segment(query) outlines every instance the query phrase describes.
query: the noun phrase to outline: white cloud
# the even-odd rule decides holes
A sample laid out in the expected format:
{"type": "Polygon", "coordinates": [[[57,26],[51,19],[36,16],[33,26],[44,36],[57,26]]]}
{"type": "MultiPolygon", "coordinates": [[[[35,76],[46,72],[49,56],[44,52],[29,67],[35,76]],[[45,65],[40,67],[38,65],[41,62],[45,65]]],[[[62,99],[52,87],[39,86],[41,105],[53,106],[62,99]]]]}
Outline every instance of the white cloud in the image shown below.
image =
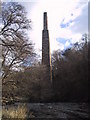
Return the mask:
{"type": "Polygon", "coordinates": [[[37,2],[37,0],[0,0],[3,2],[37,2]]]}
{"type": "Polygon", "coordinates": [[[71,44],[67,41],[66,40],[65,47],[67,47],[71,44]]]}
{"type": "Polygon", "coordinates": [[[74,32],[72,33],[81,33],[82,34],[86,32],[87,34],[88,30],[88,5],[87,5],[85,6],[84,6],[82,10],[82,14],[80,14],[76,19],[75,17],[75,21],[73,25],[69,27],[71,28],[68,28],[72,31],[74,32]]]}
{"type": "MultiPolygon", "coordinates": [[[[88,0],[54,0],[25,0],[26,3],[22,4],[25,5],[26,8],[28,13],[28,17],[32,20],[32,30],[30,31],[28,31],[30,38],[36,45],[35,46],[38,53],[42,48],[42,39],[43,21],[43,12],[47,12],[48,18],[48,26],[50,39],[51,53],[54,50],[60,49],[64,49],[65,44],[64,46],[62,43],[56,41],[56,38],[60,38],[71,39],[71,43],[76,43],[74,42],[79,41],[82,34],[82,33],[86,32],[87,29],[86,24],[87,21],[85,20],[87,16],[86,17],[87,12],[82,10],[86,8],[86,5],[88,1],[88,0]],[[71,20],[74,22],[70,23],[70,26],[66,28],[60,28],[60,23],[61,23],[64,18],[64,23],[66,23],[70,21],[71,20]],[[30,4],[30,8],[29,6],[30,4]]],[[[21,0],[17,0],[18,1],[21,2],[21,0]]],[[[17,1],[15,0],[13,0],[11,1],[17,1]]]]}
{"type": "MultiPolygon", "coordinates": [[[[36,43],[36,47],[37,49],[41,49],[42,45],[41,42],[42,44],[42,38],[43,22],[43,12],[47,12],[48,18],[48,26],[50,35],[51,51],[61,48],[59,49],[63,49],[64,48],[63,44],[60,43],[56,41],[56,38],[61,37],[67,38],[71,38],[72,34],[72,32],[68,29],[61,29],[60,27],[60,23],[64,17],[66,22],[70,20],[71,18],[71,16],[70,16],[73,11],[77,5],[78,4],[78,0],[73,0],[73,3],[71,0],[67,1],[69,0],[63,0],[62,2],[59,0],[52,0],[54,1],[48,0],[50,1],[46,0],[39,0],[32,9],[30,15],[31,20],[33,21],[32,26],[32,31],[30,31],[30,36],[32,40],[36,43]]],[[[79,16],[79,15],[81,11],[79,10],[81,9],[77,10],[75,14],[72,18],[73,19],[78,16],[79,16]]]]}

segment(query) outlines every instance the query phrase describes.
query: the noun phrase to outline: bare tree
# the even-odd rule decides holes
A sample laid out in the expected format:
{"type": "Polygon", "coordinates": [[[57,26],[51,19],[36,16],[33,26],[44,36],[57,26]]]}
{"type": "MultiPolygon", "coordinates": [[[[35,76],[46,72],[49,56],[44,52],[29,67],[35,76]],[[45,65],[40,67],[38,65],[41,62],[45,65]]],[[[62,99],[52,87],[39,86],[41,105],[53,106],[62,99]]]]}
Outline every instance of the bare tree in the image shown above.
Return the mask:
{"type": "Polygon", "coordinates": [[[3,75],[2,73],[3,80],[7,77],[12,69],[17,67],[21,65],[25,60],[26,59],[30,56],[30,58],[33,54],[33,47],[32,43],[28,41],[28,38],[26,32],[26,31],[31,28],[30,27],[31,20],[27,19],[25,9],[23,6],[18,3],[12,3],[14,2],[9,3],[3,3],[2,6],[2,27],[0,31],[0,38],[2,45],[2,55],[3,59],[2,64],[3,75]]]}

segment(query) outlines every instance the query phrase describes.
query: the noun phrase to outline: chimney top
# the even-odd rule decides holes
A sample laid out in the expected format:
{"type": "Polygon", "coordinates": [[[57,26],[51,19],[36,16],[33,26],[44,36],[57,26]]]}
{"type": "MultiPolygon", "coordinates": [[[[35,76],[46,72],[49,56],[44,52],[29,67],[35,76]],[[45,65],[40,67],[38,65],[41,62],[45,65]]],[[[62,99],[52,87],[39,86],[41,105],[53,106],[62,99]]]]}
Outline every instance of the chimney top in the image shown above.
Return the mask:
{"type": "Polygon", "coordinates": [[[44,30],[47,30],[48,28],[48,24],[47,21],[48,23],[47,18],[47,12],[44,12],[44,30]]]}
{"type": "Polygon", "coordinates": [[[44,12],[44,14],[47,14],[47,12],[44,12]]]}

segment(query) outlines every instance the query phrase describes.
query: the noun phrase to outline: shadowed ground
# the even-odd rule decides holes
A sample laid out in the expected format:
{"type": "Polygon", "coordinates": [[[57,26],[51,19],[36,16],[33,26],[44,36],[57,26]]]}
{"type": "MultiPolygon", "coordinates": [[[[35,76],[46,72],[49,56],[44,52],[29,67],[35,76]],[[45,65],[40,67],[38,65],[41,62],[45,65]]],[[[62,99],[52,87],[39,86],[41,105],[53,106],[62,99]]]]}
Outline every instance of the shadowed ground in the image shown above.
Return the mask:
{"type": "MultiPolygon", "coordinates": [[[[89,119],[90,117],[88,113],[89,109],[87,104],[85,103],[78,103],[80,104],[76,103],[26,103],[26,105],[28,109],[28,118],[36,118],[40,119],[41,118],[50,118],[54,119],[55,118],[59,118],[69,120],[67,119],[84,120],[89,119]]],[[[17,103],[13,106],[5,106],[8,107],[17,107],[19,105],[24,105],[21,103],[17,103]]]]}

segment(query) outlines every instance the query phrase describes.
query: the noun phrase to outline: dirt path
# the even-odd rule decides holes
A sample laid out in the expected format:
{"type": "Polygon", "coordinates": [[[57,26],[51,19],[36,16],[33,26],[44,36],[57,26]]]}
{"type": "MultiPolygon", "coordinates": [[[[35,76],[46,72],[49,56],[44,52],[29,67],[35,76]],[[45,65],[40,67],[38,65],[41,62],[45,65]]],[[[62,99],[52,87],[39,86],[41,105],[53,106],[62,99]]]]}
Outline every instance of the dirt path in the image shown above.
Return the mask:
{"type": "Polygon", "coordinates": [[[88,114],[88,108],[87,104],[83,103],[82,104],[72,103],[28,103],[27,105],[30,112],[28,113],[31,113],[32,111],[33,118],[62,118],[67,119],[72,118],[76,120],[78,119],[79,120],[85,120],[89,118],[90,118],[90,116],[88,114]]]}

